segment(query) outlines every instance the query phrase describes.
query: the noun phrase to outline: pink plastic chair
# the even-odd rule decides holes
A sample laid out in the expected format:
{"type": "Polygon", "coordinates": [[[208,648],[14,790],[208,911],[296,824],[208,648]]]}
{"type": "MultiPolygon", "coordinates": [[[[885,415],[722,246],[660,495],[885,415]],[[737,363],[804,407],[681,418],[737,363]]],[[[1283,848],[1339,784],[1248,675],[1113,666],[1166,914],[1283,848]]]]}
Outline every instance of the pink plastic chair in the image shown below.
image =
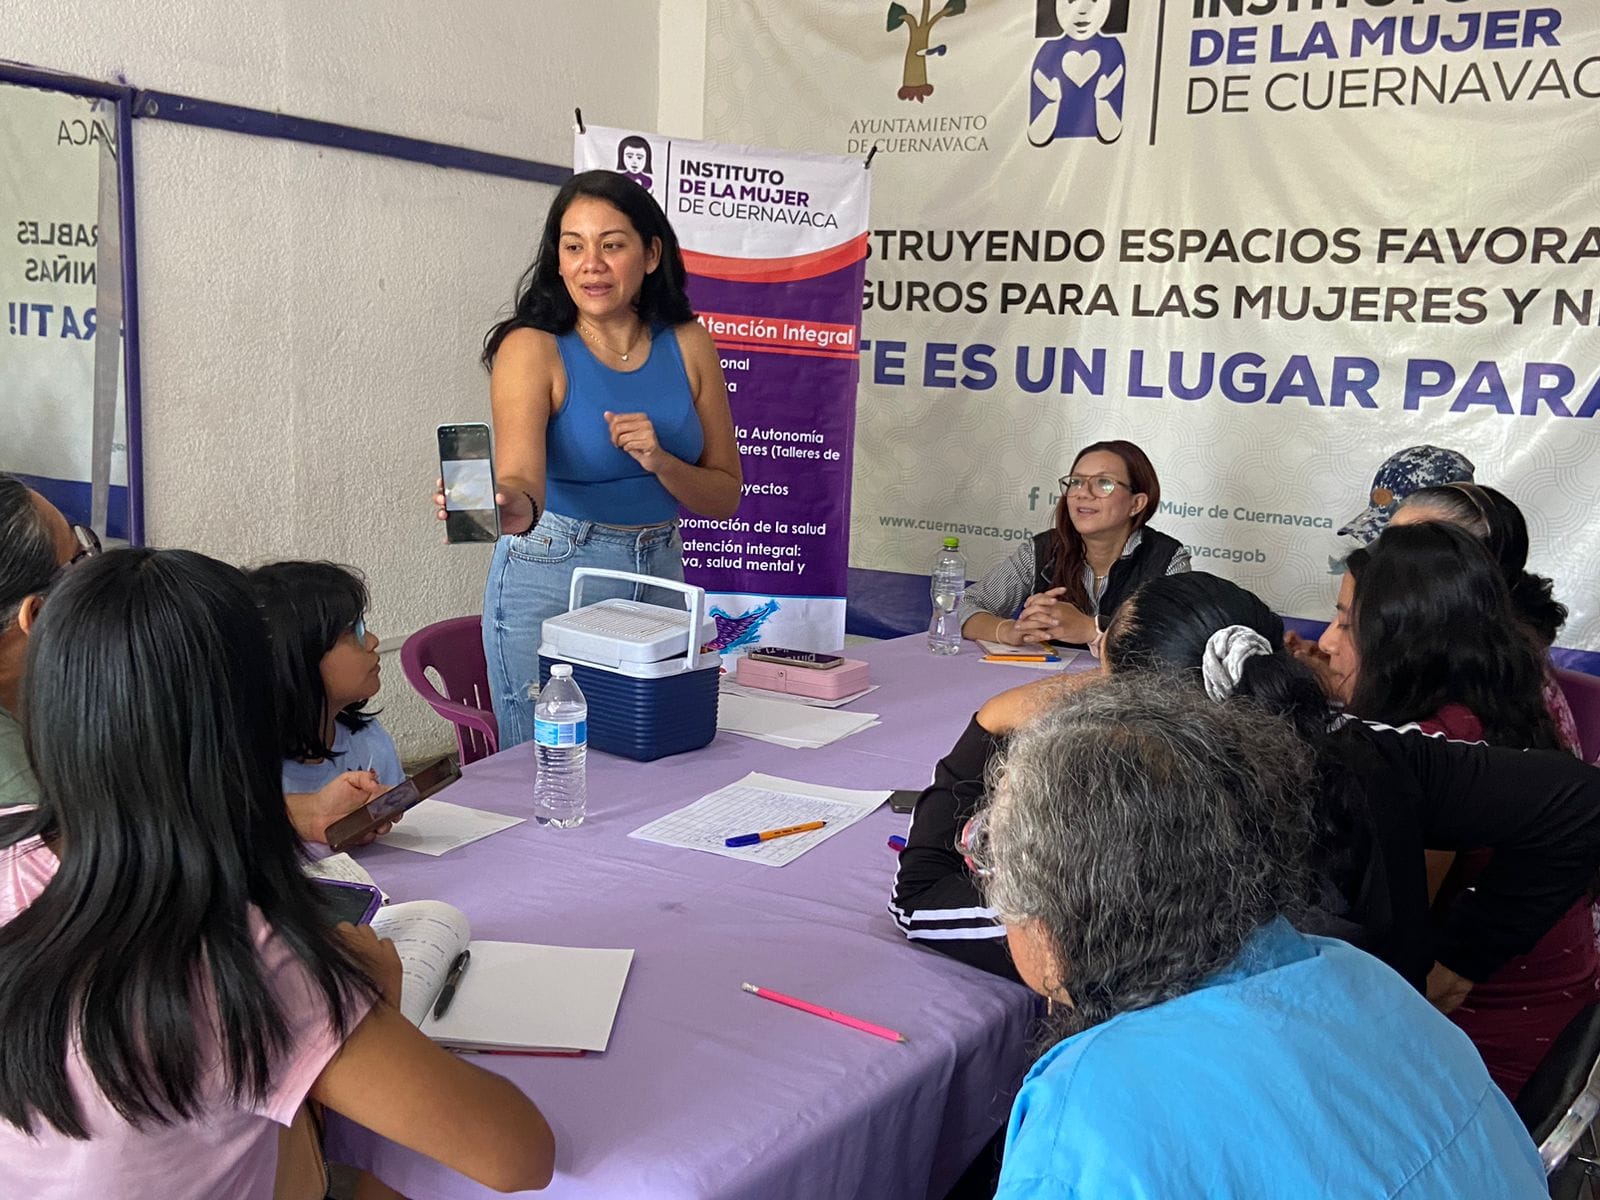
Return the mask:
{"type": "Polygon", "coordinates": [[[1554,674],[1572,711],[1578,729],[1584,760],[1600,764],[1600,677],[1556,667],[1554,674]]]}
{"type": "Polygon", "coordinates": [[[498,728],[490,698],[479,616],[463,616],[442,621],[418,630],[403,643],[400,656],[402,671],[410,684],[436,712],[455,726],[461,765],[472,763],[498,751],[498,728]],[[426,673],[431,667],[445,685],[443,695],[426,673]]]}

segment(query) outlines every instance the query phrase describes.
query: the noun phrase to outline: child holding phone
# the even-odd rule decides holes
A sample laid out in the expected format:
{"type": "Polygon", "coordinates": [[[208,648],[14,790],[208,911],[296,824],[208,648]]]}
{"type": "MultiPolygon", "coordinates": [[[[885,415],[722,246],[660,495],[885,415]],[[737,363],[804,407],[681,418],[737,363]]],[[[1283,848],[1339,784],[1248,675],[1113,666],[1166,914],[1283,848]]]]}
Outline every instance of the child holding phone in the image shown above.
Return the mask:
{"type": "Polygon", "coordinates": [[[292,793],[314,792],[345,770],[371,770],[384,787],[394,787],[406,778],[393,740],[365,705],[381,687],[378,640],[364,625],[369,596],[363,580],[349,568],[326,562],[286,561],[260,567],[247,573],[272,638],[273,684],[279,711],[283,790],[292,793]]]}
{"type": "Polygon", "coordinates": [[[542,1188],[553,1174],[554,1137],[540,1111],[516,1086],[441,1049],[401,1015],[399,958],[369,929],[328,927],[283,804],[276,708],[260,681],[271,673],[271,649],[250,588],[238,569],[190,552],[131,549],[108,553],[72,571],[56,586],[30,640],[23,706],[40,803],[0,814],[0,1021],[7,1032],[5,1069],[0,1071],[0,1195],[55,1200],[69,1197],[272,1200],[279,1163],[279,1134],[310,1099],[500,1191],[542,1188]]]}

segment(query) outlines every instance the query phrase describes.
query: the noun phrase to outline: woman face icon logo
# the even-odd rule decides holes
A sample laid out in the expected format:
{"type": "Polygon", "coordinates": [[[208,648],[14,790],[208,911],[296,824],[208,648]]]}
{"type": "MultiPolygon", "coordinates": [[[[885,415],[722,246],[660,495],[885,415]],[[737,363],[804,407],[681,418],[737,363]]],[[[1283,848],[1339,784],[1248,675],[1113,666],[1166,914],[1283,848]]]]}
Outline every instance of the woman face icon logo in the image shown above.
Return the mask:
{"type": "Polygon", "coordinates": [[[644,173],[646,162],[646,152],[640,148],[631,146],[623,149],[622,156],[625,167],[629,173],[640,174],[644,173]]]}
{"type": "Polygon", "coordinates": [[[1105,25],[1110,11],[1110,0],[1068,0],[1061,7],[1062,24],[1065,35],[1074,40],[1087,40],[1101,32],[1105,25]]]}

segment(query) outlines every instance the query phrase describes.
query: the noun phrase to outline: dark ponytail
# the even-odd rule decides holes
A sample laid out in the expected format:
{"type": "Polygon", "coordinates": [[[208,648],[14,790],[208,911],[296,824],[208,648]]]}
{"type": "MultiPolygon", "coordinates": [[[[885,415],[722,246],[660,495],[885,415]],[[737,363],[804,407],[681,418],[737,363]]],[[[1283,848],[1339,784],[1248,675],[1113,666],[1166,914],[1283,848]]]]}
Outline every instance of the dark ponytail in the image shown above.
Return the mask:
{"type": "Polygon", "coordinates": [[[1421,489],[1408,497],[1401,507],[1428,510],[1473,533],[1483,542],[1506,580],[1517,619],[1543,651],[1550,647],[1568,617],[1568,608],[1554,599],[1552,580],[1525,570],[1530,543],[1526,521],[1519,507],[1507,496],[1491,486],[1469,483],[1455,483],[1421,489]]]}

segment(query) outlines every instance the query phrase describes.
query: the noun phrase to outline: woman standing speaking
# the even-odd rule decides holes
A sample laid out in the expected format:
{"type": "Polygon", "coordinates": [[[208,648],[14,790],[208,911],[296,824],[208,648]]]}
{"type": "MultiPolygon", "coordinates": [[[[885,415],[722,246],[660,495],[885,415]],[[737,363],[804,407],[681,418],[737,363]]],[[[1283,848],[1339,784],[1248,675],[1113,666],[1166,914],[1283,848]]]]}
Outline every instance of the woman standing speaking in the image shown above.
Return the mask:
{"type": "Polygon", "coordinates": [[[575,175],[553,200],[534,262],[521,279],[513,314],[490,329],[482,358],[489,370],[501,530],[487,580],[483,614],[484,645],[502,749],[532,737],[534,703],[527,690],[538,674],[538,648],[543,620],[567,610],[570,576],[576,566],[604,567],[681,580],[683,573],[678,508],[723,519],[737,511],[743,479],[719,353],[692,311],[684,291],[685,269],[675,233],[651,194],[622,175],[599,169],[575,175]]]}

